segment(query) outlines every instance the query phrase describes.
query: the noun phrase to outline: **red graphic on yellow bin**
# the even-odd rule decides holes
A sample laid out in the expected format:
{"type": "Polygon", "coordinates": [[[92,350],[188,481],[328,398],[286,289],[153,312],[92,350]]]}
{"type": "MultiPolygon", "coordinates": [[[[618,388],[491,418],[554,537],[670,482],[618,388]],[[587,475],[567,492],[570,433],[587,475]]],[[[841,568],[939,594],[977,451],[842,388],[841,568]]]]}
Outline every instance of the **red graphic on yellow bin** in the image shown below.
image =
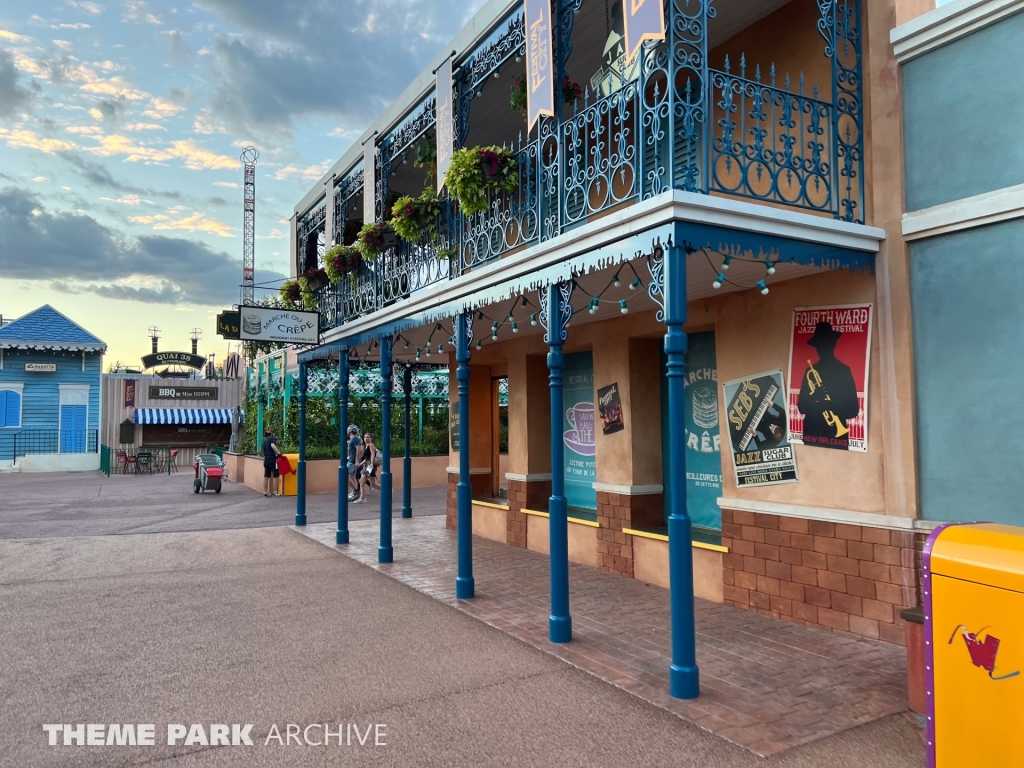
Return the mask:
{"type": "Polygon", "coordinates": [[[974,633],[970,632],[964,625],[959,625],[954,631],[948,643],[953,643],[958,633],[961,633],[968,650],[972,664],[985,670],[989,673],[989,677],[994,680],[1003,680],[1018,676],[1020,671],[1016,671],[1006,674],[999,675],[995,673],[997,655],[1000,643],[999,639],[986,632],[987,626],[974,633]]]}

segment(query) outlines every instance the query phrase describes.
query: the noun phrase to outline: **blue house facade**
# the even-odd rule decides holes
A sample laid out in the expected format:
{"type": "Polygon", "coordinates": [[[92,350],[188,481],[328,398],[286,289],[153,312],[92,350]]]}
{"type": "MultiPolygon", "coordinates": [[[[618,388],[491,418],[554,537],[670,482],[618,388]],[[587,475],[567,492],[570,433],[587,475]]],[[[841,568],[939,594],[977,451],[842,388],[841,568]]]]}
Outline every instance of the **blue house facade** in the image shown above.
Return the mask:
{"type": "Polygon", "coordinates": [[[992,0],[947,3],[893,30],[891,38],[903,72],[906,197],[903,236],[908,240],[913,321],[920,500],[922,518],[933,521],[989,520],[1024,526],[1020,501],[1024,491],[1019,459],[1024,445],[1024,412],[1014,395],[1024,375],[1024,304],[1019,297],[1024,275],[1024,146],[1019,138],[1024,109],[1019,90],[1024,68],[1024,7],[992,0]]]}
{"type": "Polygon", "coordinates": [[[102,365],[105,343],[47,304],[0,328],[0,467],[22,471],[84,471],[99,469],[98,438],[102,365]]]}

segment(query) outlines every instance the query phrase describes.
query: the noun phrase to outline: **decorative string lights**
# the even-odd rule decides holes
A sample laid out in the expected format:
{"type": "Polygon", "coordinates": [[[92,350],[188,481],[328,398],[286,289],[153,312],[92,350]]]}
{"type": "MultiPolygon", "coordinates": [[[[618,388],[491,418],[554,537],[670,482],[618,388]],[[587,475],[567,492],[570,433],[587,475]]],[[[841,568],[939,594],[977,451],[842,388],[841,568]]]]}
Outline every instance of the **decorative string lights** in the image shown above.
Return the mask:
{"type": "Polygon", "coordinates": [[[776,266],[780,260],[778,254],[773,250],[768,254],[764,254],[764,259],[742,257],[743,250],[736,246],[730,246],[729,252],[717,251],[712,251],[707,247],[697,249],[686,243],[687,254],[699,251],[704,255],[712,269],[717,273],[711,287],[717,290],[721,288],[723,284],[728,283],[742,289],[758,289],[762,295],[768,295],[769,291],[765,279],[760,279],[754,286],[744,285],[731,279],[726,276],[732,262],[756,263],[765,266],[767,277],[776,274],[776,266]],[[722,263],[716,268],[711,258],[711,254],[722,256],[722,263]]]}

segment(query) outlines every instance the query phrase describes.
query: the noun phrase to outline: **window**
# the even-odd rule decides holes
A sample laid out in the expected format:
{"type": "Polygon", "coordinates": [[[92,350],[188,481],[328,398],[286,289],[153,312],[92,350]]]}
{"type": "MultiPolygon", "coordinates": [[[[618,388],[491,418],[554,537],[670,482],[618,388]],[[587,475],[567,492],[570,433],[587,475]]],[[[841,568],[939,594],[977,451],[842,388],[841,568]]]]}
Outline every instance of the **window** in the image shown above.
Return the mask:
{"type": "Polygon", "coordinates": [[[0,384],[0,428],[20,428],[21,422],[22,385],[0,384]]]}

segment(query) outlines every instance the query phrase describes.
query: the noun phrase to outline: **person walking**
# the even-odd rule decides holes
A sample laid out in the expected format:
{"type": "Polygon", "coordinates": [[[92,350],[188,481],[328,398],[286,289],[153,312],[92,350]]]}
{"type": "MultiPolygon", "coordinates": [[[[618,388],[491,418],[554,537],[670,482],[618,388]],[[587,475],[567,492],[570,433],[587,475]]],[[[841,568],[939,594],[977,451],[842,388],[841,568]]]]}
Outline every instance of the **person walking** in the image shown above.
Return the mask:
{"type": "Polygon", "coordinates": [[[377,468],[380,464],[379,453],[374,445],[372,436],[368,433],[363,436],[363,447],[360,455],[361,477],[360,489],[361,493],[355,503],[367,503],[367,493],[375,489],[379,491],[379,485],[376,478],[377,468]]]}
{"type": "Polygon", "coordinates": [[[281,452],[277,445],[276,438],[271,430],[266,429],[262,449],[264,464],[265,490],[264,497],[281,496],[279,491],[280,473],[277,464],[277,459],[281,452]]]}
{"type": "Polygon", "coordinates": [[[361,462],[360,457],[362,441],[359,436],[359,428],[355,425],[350,425],[347,430],[347,469],[349,488],[349,501],[354,501],[360,497],[361,462]]]}

